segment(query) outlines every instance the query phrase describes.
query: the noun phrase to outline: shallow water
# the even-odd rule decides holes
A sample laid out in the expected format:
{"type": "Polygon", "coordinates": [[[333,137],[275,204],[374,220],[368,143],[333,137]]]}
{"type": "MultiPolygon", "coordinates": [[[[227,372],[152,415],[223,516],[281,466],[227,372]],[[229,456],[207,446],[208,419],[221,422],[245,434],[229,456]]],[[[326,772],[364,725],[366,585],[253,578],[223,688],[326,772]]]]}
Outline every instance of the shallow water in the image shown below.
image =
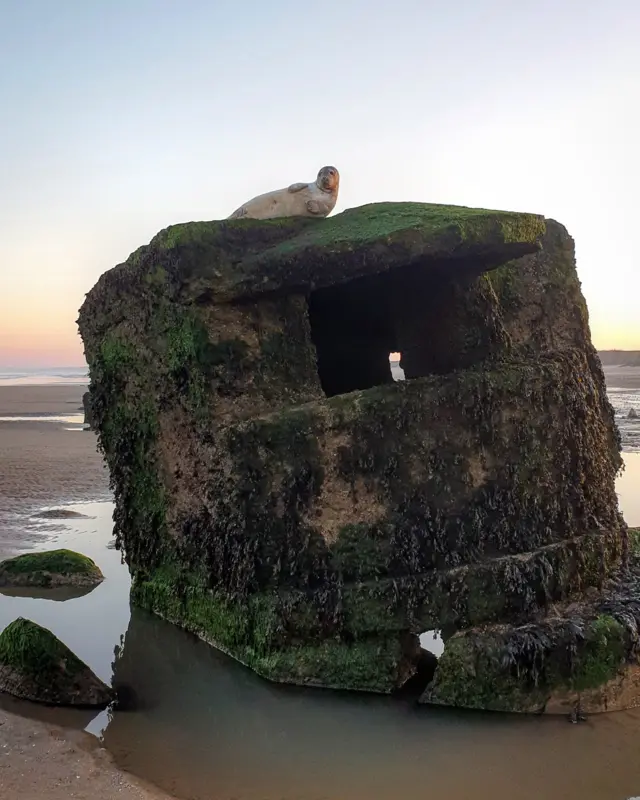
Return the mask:
{"type": "MultiPolygon", "coordinates": [[[[0,629],[21,614],[49,627],[105,680],[127,686],[136,710],[98,713],[51,710],[5,698],[1,706],[27,715],[85,729],[100,738],[121,766],[182,797],[199,800],[383,800],[436,798],[490,800],[617,800],[640,794],[640,762],[637,758],[640,710],[595,717],[576,727],[561,718],[522,718],[420,707],[398,699],[275,686],[264,681],[220,653],[174,627],[136,609],[131,615],[128,604],[129,576],[111,542],[111,503],[87,503],[66,507],[89,517],[48,521],[32,518],[31,525],[51,536],[43,547],[70,547],[91,556],[103,570],[107,580],[83,597],[61,601],[0,595],[0,629]]],[[[626,469],[618,483],[621,506],[629,524],[640,526],[640,454],[625,454],[626,469]]]]}
{"type": "MultiPolygon", "coordinates": [[[[79,551],[93,559],[99,565],[106,579],[87,594],[60,602],[34,597],[32,592],[9,595],[4,590],[0,597],[0,629],[19,616],[24,616],[52,630],[105,681],[111,682],[114,648],[127,628],[130,615],[128,596],[130,581],[128,571],[121,563],[121,553],[107,546],[112,538],[112,503],[78,503],[64,508],[82,514],[87,518],[44,520],[34,517],[29,522],[34,533],[50,534],[36,543],[34,550],[65,548],[79,551]]],[[[56,591],[55,599],[60,600],[60,593],[56,591]]]]}
{"type": "Polygon", "coordinates": [[[50,385],[56,385],[83,384],[88,382],[88,368],[82,367],[15,368],[17,369],[0,368],[0,386],[50,385]]]}
{"type": "Polygon", "coordinates": [[[624,453],[624,470],[619,476],[617,480],[616,487],[618,495],[620,508],[628,525],[635,527],[640,527],[640,453],[624,453]]]}
{"type": "Polygon", "coordinates": [[[628,452],[640,453],[640,393],[637,389],[608,387],[607,394],[615,412],[615,420],[620,432],[624,450],[628,452]],[[629,414],[633,410],[638,414],[638,418],[629,418],[629,414]]]}
{"type": "Polygon", "coordinates": [[[41,422],[46,422],[50,423],[54,422],[72,424],[79,426],[83,426],[84,422],[84,414],[78,414],[60,415],[52,414],[42,415],[35,414],[31,415],[12,415],[0,416],[0,422],[11,423],[30,422],[28,423],[41,422]]]}

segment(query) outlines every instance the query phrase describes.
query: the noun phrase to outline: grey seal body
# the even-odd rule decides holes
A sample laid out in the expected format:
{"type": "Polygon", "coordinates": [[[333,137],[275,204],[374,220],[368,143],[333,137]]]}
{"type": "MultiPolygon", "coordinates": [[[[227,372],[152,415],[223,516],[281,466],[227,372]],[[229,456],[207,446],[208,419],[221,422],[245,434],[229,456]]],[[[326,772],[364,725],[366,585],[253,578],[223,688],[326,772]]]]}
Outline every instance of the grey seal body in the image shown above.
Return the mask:
{"type": "Polygon", "coordinates": [[[336,205],[339,187],[339,172],[334,166],[324,166],[318,173],[316,180],[312,183],[294,183],[288,187],[259,195],[245,203],[233,212],[227,219],[270,219],[282,217],[326,217],[336,205]]]}

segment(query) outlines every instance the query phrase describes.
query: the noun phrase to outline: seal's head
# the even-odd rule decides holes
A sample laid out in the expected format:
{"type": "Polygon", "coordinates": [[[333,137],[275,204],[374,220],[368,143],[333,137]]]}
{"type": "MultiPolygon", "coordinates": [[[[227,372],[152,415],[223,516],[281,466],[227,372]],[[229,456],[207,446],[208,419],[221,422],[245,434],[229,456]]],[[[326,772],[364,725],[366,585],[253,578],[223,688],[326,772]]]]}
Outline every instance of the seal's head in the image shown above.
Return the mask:
{"type": "Polygon", "coordinates": [[[339,185],[339,172],[334,166],[323,166],[317,175],[316,184],[322,191],[329,192],[337,192],[339,185]]]}

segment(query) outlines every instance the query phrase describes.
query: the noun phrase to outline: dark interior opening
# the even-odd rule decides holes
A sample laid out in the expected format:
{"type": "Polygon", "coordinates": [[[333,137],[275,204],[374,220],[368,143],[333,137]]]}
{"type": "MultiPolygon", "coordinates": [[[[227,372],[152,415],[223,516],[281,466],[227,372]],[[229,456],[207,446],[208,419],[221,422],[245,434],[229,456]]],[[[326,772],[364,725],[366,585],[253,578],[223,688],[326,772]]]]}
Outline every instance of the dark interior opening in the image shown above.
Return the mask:
{"type": "Polygon", "coordinates": [[[317,290],[312,293],[309,300],[309,310],[312,338],[316,348],[319,374],[323,391],[329,396],[393,382],[389,361],[389,353],[396,350],[395,330],[392,305],[387,289],[389,281],[387,275],[377,275],[317,290]]]}
{"type": "Polygon", "coordinates": [[[464,270],[464,264],[447,262],[440,265],[431,263],[428,268],[411,266],[312,291],[309,297],[309,314],[312,339],[316,348],[318,369],[323,392],[330,396],[392,383],[395,379],[389,360],[390,353],[402,352],[400,367],[407,379],[435,373],[447,373],[476,361],[491,345],[491,330],[474,334],[472,347],[469,329],[485,325],[483,304],[475,296],[470,304],[471,286],[478,274],[477,266],[473,273],[464,270]]]}

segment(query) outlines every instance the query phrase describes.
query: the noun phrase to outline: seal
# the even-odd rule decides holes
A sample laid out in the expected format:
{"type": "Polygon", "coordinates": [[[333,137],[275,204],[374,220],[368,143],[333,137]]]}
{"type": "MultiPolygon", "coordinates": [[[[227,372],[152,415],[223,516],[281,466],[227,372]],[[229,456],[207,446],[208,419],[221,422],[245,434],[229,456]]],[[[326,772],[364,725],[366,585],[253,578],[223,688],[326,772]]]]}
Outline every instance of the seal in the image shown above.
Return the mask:
{"type": "Polygon", "coordinates": [[[294,183],[288,187],[259,195],[245,203],[233,212],[227,219],[270,219],[282,217],[326,217],[334,208],[337,200],[340,180],[338,170],[332,166],[324,166],[319,171],[314,183],[294,183]]]}

